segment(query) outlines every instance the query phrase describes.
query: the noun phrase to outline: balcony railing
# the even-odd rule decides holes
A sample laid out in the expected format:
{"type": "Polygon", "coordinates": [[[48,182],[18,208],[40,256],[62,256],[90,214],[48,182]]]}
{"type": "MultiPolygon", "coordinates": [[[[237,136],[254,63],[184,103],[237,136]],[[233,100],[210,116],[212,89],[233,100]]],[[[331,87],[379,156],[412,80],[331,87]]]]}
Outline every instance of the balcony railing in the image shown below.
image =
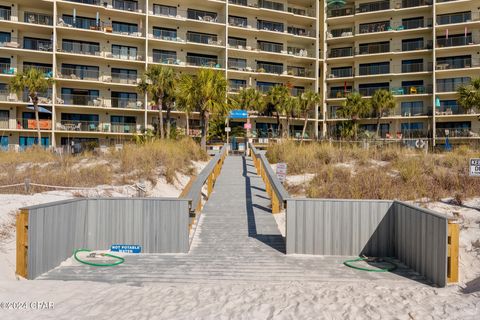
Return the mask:
{"type": "Polygon", "coordinates": [[[401,72],[404,73],[423,72],[428,71],[432,71],[432,63],[417,62],[419,63],[414,63],[402,64],[401,67],[401,72]]]}
{"type": "Polygon", "coordinates": [[[53,72],[52,67],[39,66],[29,65],[24,65],[23,68],[23,72],[26,72],[31,69],[36,69],[40,71],[47,77],[51,77],[53,76],[53,72]]]}
{"type": "Polygon", "coordinates": [[[177,31],[165,30],[155,30],[152,36],[154,37],[152,38],[170,41],[182,41],[182,39],[177,36],[177,31]]]}
{"type": "Polygon", "coordinates": [[[101,4],[101,0],[67,0],[67,1],[79,3],[93,5],[99,5],[101,4]]]}
{"type": "Polygon", "coordinates": [[[3,74],[11,75],[15,74],[15,69],[11,67],[11,64],[9,63],[0,63],[0,73],[3,74]]]}
{"type": "Polygon", "coordinates": [[[427,41],[419,40],[420,41],[415,41],[403,42],[402,45],[402,51],[413,51],[420,50],[431,49],[432,48],[431,41],[427,41]]]}
{"type": "Polygon", "coordinates": [[[52,44],[51,40],[36,39],[30,38],[23,38],[10,37],[9,41],[5,40],[2,42],[0,42],[0,47],[18,48],[22,48],[27,50],[44,51],[49,52],[47,51],[52,51],[52,44]]]}
{"type": "Polygon", "coordinates": [[[367,75],[371,75],[386,74],[390,73],[390,66],[389,64],[383,65],[360,65],[359,68],[359,75],[362,76],[367,75]]]}
{"type": "Polygon", "coordinates": [[[258,49],[262,51],[273,52],[277,53],[281,53],[281,51],[283,51],[284,46],[280,44],[259,42],[261,43],[258,43],[258,49]]]}
{"type": "Polygon", "coordinates": [[[238,92],[247,87],[246,82],[245,84],[237,83],[229,83],[228,87],[230,92],[238,92]]]}
{"type": "Polygon", "coordinates": [[[473,58],[455,59],[441,60],[437,58],[437,62],[436,69],[439,70],[460,69],[467,68],[480,67],[480,59],[473,58]]]}
{"type": "MultiPolygon", "coordinates": [[[[418,7],[419,6],[432,5],[433,0],[402,0],[401,5],[402,8],[418,7]]],[[[438,0],[437,1],[438,3],[438,0]]]]}
{"type": "Polygon", "coordinates": [[[228,0],[229,3],[232,4],[243,6],[248,6],[248,4],[247,0],[228,0]]]}
{"type": "Polygon", "coordinates": [[[101,129],[98,121],[90,121],[68,120],[61,120],[57,127],[58,130],[69,131],[80,131],[93,132],[97,132],[101,131],[101,129]]]}
{"type": "Polygon", "coordinates": [[[9,118],[7,117],[0,117],[0,129],[9,129],[9,118]]]}
{"type": "Polygon", "coordinates": [[[460,81],[454,81],[456,82],[441,83],[437,83],[436,88],[436,92],[456,92],[459,87],[463,85],[468,85],[469,83],[469,81],[462,82],[460,81]]]}
{"type": "Polygon", "coordinates": [[[473,132],[471,128],[437,128],[436,131],[436,136],[441,138],[446,137],[451,137],[455,138],[460,137],[471,137],[473,132]],[[448,131],[448,136],[447,134],[448,131]]]}
{"type": "Polygon", "coordinates": [[[264,0],[258,0],[258,7],[261,8],[279,11],[284,11],[284,4],[282,3],[272,1],[264,0]]]}
{"type": "Polygon", "coordinates": [[[207,35],[198,33],[191,32],[187,32],[187,41],[189,42],[205,44],[216,45],[221,45],[221,42],[218,41],[218,37],[216,36],[207,35]]]}
{"type": "Polygon", "coordinates": [[[124,123],[112,122],[111,125],[111,132],[118,133],[134,133],[137,131],[136,128],[136,123],[124,123]]]}
{"type": "Polygon", "coordinates": [[[229,16],[228,21],[228,22],[230,26],[241,27],[247,27],[248,23],[248,20],[245,18],[229,16]]]}
{"type": "Polygon", "coordinates": [[[341,8],[337,8],[328,10],[327,17],[329,18],[346,16],[355,14],[354,13],[354,8],[352,7],[346,7],[348,8],[343,7],[341,8]]]}
{"type": "Polygon", "coordinates": [[[204,67],[217,68],[221,68],[221,64],[219,60],[220,59],[214,58],[205,57],[191,56],[187,56],[187,65],[194,66],[204,67]]]}
{"type": "Polygon", "coordinates": [[[174,64],[178,65],[180,64],[180,60],[178,59],[176,54],[172,54],[155,52],[153,54],[152,60],[153,58],[153,62],[167,64],[174,64]]]}
{"type": "Polygon", "coordinates": [[[107,53],[104,55],[108,58],[125,60],[134,61],[144,61],[145,57],[144,52],[139,51],[127,52],[121,49],[118,50],[114,49],[111,53],[107,53]]]}
{"type": "Polygon", "coordinates": [[[99,70],[88,70],[77,68],[67,68],[62,67],[61,69],[61,73],[58,74],[58,77],[66,79],[83,80],[98,81],[100,75],[99,70]]]}
{"type": "Polygon", "coordinates": [[[427,130],[423,129],[403,129],[401,130],[402,138],[411,138],[409,139],[418,138],[425,138],[430,136],[429,132],[427,130]]]}
{"type": "Polygon", "coordinates": [[[387,87],[374,87],[368,88],[368,87],[366,88],[359,88],[358,91],[362,96],[372,96],[377,90],[381,90],[383,89],[388,91],[391,88],[387,87]]]}
{"type": "Polygon", "coordinates": [[[354,28],[350,28],[352,27],[348,28],[334,29],[327,33],[327,38],[345,37],[354,35],[354,28]]]}
{"type": "Polygon", "coordinates": [[[364,45],[359,47],[358,52],[359,55],[368,54],[373,54],[389,52],[390,50],[390,43],[382,43],[380,44],[374,44],[364,45]]]}
{"type": "Polygon", "coordinates": [[[315,33],[313,29],[302,28],[289,26],[287,28],[287,32],[290,34],[298,36],[311,37],[315,35],[315,33]]]}
{"type": "Polygon", "coordinates": [[[329,77],[330,78],[334,78],[341,77],[339,78],[346,77],[352,77],[353,75],[353,68],[341,68],[337,69],[331,69],[331,71],[329,77]]]}
{"type": "Polygon", "coordinates": [[[428,18],[429,19],[419,19],[402,21],[402,25],[403,29],[407,30],[420,28],[431,27],[432,27],[432,19],[428,18]]]}
{"type": "Polygon", "coordinates": [[[283,70],[283,65],[276,65],[265,63],[257,63],[257,72],[262,73],[278,74],[282,74],[283,70]]]}
{"type": "Polygon", "coordinates": [[[138,2],[134,1],[122,0],[113,0],[113,8],[119,10],[129,11],[138,12],[142,12],[138,5],[138,2]]]}
{"type": "MultiPolygon", "coordinates": [[[[37,128],[37,123],[35,119],[29,119],[23,118],[16,121],[21,123],[21,128],[17,128],[19,129],[32,130],[36,130],[37,128]]],[[[52,128],[52,120],[50,119],[41,119],[40,118],[39,123],[40,130],[51,130],[52,128]]]]}
{"type": "Polygon", "coordinates": [[[440,47],[446,47],[461,46],[473,44],[477,44],[473,40],[471,35],[466,37],[464,36],[458,36],[446,38],[437,38],[437,46],[440,47]]]}
{"type": "Polygon", "coordinates": [[[424,86],[426,85],[414,85],[410,86],[393,87],[389,90],[395,95],[406,95],[425,94],[431,94],[432,92],[432,86],[430,85],[424,86]]]}
{"type": "Polygon", "coordinates": [[[387,31],[391,31],[393,30],[390,24],[390,22],[381,22],[377,23],[372,23],[360,25],[359,32],[360,34],[371,33],[382,32],[387,31]]]}
{"type": "Polygon", "coordinates": [[[478,21],[479,19],[479,13],[477,12],[471,13],[473,12],[462,12],[460,13],[454,13],[447,15],[443,15],[439,16],[438,15],[436,20],[438,25],[452,24],[465,23],[463,22],[478,21]]]}
{"type": "Polygon", "coordinates": [[[361,13],[372,12],[377,11],[386,10],[390,9],[390,1],[388,0],[386,1],[379,1],[367,3],[359,4],[359,6],[355,11],[356,14],[361,13]]]}
{"type": "Polygon", "coordinates": [[[111,81],[112,83],[129,84],[136,84],[137,82],[137,76],[133,74],[133,75],[126,74],[122,73],[113,73],[112,71],[111,76],[111,81]]]}
{"type": "Polygon", "coordinates": [[[287,66],[287,74],[292,76],[299,77],[312,77],[312,70],[304,67],[291,66],[287,66]]]}
{"type": "Polygon", "coordinates": [[[353,56],[354,55],[354,51],[353,48],[334,48],[330,50],[329,56],[330,58],[345,57],[353,56]]]}
{"type": "Polygon", "coordinates": [[[84,95],[74,94],[62,94],[60,103],[67,105],[71,105],[90,106],[102,106],[102,101],[99,97],[95,96],[84,95]]]}
{"type": "Polygon", "coordinates": [[[297,88],[293,87],[291,90],[291,95],[297,97],[304,93],[305,91],[305,89],[303,88],[297,88]]]}
{"type": "Polygon", "coordinates": [[[25,12],[24,15],[24,22],[34,24],[45,25],[49,25],[49,26],[53,25],[53,16],[49,15],[31,12],[25,12]]]}
{"type": "Polygon", "coordinates": [[[91,44],[63,41],[62,44],[62,51],[68,53],[78,54],[89,55],[101,56],[101,53],[100,46],[91,44]]]}
{"type": "Polygon", "coordinates": [[[126,98],[112,97],[111,99],[112,107],[115,108],[139,109],[143,109],[143,103],[141,100],[137,99],[126,98]]]}

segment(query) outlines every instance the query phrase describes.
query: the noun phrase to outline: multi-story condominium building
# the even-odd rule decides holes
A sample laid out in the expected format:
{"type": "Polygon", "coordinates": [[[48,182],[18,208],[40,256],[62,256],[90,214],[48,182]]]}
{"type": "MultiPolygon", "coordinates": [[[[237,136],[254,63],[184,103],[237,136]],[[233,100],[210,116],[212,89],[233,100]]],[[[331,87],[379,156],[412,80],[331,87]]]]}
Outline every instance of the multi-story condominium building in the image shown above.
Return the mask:
{"type": "MultiPolygon", "coordinates": [[[[447,132],[452,139],[476,138],[480,130],[479,110],[467,113],[458,106],[455,89],[480,74],[480,21],[478,0],[374,0],[347,1],[343,6],[329,7],[324,0],[207,0],[203,1],[183,0],[0,0],[0,144],[4,149],[9,145],[29,146],[35,142],[35,128],[34,113],[26,95],[18,96],[9,92],[8,83],[16,73],[37,67],[56,80],[50,91],[41,98],[42,145],[67,145],[72,142],[115,143],[124,141],[157,124],[158,112],[146,97],[137,92],[137,84],[142,74],[150,64],[169,65],[180,73],[193,73],[203,66],[224,72],[229,84],[229,94],[234,94],[242,88],[255,87],[264,92],[276,84],[287,84],[294,96],[311,89],[322,93],[323,101],[309,117],[308,137],[337,137],[340,120],[336,112],[349,92],[356,91],[367,97],[381,87],[394,93],[397,103],[396,109],[381,118],[382,137],[405,138],[429,137],[441,144],[447,132]]],[[[259,138],[276,131],[276,118],[260,117],[252,119],[253,130],[259,138]]],[[[362,119],[361,129],[375,131],[376,118],[362,119]]],[[[173,120],[182,128],[186,117],[180,112],[173,112],[173,120]]],[[[291,127],[296,136],[301,130],[302,122],[299,118],[291,127]]],[[[191,128],[198,127],[198,119],[193,116],[191,128]]]]}

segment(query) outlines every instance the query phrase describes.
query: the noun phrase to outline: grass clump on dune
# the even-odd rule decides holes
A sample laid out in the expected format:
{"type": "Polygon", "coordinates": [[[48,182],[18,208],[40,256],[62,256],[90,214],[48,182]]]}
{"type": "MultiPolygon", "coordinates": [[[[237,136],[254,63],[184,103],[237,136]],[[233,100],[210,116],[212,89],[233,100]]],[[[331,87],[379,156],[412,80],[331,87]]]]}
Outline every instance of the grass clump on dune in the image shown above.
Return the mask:
{"type": "MultiPolygon", "coordinates": [[[[87,187],[94,187],[98,185],[105,185],[130,184],[142,179],[148,180],[155,184],[158,178],[163,177],[170,183],[174,182],[177,172],[189,175],[193,174],[194,168],[192,161],[201,161],[208,160],[206,153],[191,139],[185,138],[180,140],[162,140],[149,142],[142,144],[125,144],[122,150],[115,151],[111,149],[106,154],[98,155],[88,152],[77,156],[67,155],[56,155],[48,151],[35,147],[23,152],[0,152],[0,186],[25,182],[25,178],[35,183],[62,186],[87,187]]],[[[24,187],[13,189],[0,189],[2,193],[22,192],[24,187]]],[[[35,189],[35,191],[42,191],[42,189],[35,189]]]]}
{"type": "Polygon", "coordinates": [[[280,144],[273,144],[268,148],[267,156],[272,163],[285,161],[288,165],[288,175],[305,174],[314,174],[313,178],[302,186],[288,186],[293,193],[303,189],[303,194],[309,197],[322,198],[371,199],[390,199],[413,200],[423,198],[434,200],[447,197],[463,198],[478,196],[480,188],[480,179],[469,176],[469,160],[479,153],[466,147],[460,147],[451,152],[428,154],[414,150],[396,146],[380,148],[363,149],[356,146],[332,146],[327,143],[298,144],[292,141],[288,141],[280,144]]]}

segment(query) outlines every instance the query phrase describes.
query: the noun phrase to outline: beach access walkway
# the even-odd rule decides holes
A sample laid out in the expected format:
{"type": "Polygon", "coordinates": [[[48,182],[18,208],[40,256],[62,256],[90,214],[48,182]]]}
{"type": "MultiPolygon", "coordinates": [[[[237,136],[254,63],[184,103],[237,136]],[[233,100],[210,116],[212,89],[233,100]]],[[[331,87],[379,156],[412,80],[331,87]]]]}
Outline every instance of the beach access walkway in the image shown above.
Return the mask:
{"type": "Polygon", "coordinates": [[[240,156],[227,156],[214,190],[202,211],[189,253],[185,254],[151,254],[127,255],[124,263],[115,267],[91,267],[74,262],[64,264],[39,277],[38,279],[64,280],[101,281],[112,283],[126,283],[134,285],[141,285],[158,282],[169,283],[215,283],[229,281],[237,283],[252,282],[257,283],[266,282],[270,283],[344,281],[370,281],[374,280],[409,281],[422,278],[408,268],[401,265],[394,273],[363,272],[346,267],[341,263],[349,257],[285,255],[285,242],[269,207],[270,203],[263,181],[257,174],[251,158],[240,156]]]}

